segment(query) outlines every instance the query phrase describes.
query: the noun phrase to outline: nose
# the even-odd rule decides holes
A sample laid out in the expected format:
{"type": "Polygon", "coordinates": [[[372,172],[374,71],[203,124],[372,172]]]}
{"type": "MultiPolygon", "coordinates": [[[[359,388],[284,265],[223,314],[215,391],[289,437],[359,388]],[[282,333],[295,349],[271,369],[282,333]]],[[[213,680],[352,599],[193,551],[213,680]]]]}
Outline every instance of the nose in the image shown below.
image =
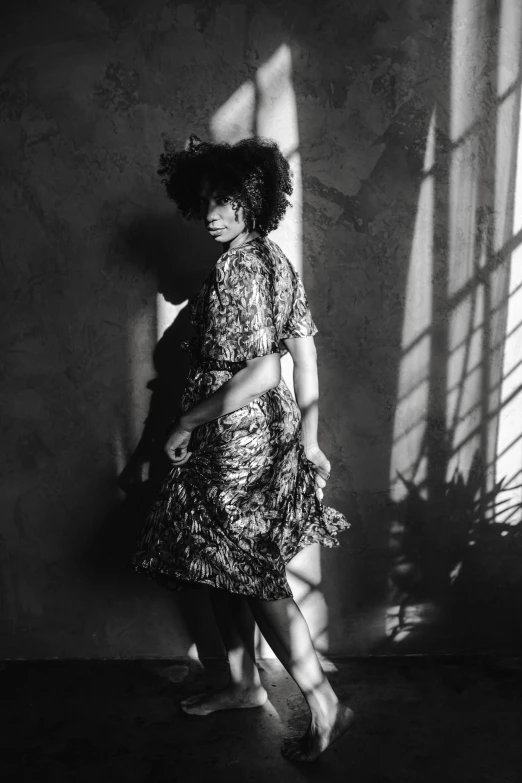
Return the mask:
{"type": "Polygon", "coordinates": [[[203,215],[205,219],[205,223],[208,225],[214,221],[218,216],[216,210],[216,203],[214,199],[210,198],[207,202],[202,204],[203,208],[203,215]]]}
{"type": "Polygon", "coordinates": [[[205,215],[206,223],[209,225],[217,220],[218,216],[215,202],[210,201],[207,207],[206,212],[206,217],[205,215]]]}

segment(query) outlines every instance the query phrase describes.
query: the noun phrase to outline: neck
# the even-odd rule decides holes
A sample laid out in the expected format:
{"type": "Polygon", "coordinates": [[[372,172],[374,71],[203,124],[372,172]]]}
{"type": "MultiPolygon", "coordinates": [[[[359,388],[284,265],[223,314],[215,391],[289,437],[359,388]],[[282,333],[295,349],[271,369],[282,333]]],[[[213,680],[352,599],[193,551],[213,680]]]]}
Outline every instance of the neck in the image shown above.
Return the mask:
{"type": "Polygon", "coordinates": [[[225,243],[222,243],[225,252],[231,249],[235,249],[239,247],[249,241],[260,236],[258,232],[254,230],[246,233],[247,234],[241,234],[239,235],[229,242],[225,243]]]}

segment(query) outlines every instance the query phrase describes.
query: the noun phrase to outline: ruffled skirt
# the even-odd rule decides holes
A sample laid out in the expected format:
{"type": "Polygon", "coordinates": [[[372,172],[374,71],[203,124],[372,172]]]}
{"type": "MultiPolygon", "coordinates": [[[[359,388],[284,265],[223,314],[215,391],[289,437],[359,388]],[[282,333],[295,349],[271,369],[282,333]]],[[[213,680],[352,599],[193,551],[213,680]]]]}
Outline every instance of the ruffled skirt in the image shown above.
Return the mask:
{"type": "MultiPolygon", "coordinates": [[[[286,564],[302,549],[315,541],[326,547],[338,547],[337,534],[351,526],[342,513],[321,503],[316,497],[315,471],[301,444],[301,417],[299,409],[286,383],[282,379],[278,386],[238,410],[200,426],[193,431],[189,448],[192,455],[186,464],[172,468],[151,506],[131,564],[135,569],[175,591],[207,585],[263,599],[278,599],[292,596],[285,569],[286,564]]],[[[192,368],[181,409],[185,410],[210,394],[231,376],[229,371],[192,368]]]]}

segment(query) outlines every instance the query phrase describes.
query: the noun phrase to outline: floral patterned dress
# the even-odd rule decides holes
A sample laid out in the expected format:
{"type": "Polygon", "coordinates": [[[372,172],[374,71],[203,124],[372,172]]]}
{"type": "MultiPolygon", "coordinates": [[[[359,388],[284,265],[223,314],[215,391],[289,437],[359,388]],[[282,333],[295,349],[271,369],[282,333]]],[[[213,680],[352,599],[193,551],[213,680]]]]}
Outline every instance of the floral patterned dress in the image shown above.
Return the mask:
{"type": "MultiPolygon", "coordinates": [[[[324,505],[316,498],[315,471],[301,444],[301,412],[283,378],[279,385],[237,410],[200,425],[192,433],[188,450],[193,454],[184,465],[172,467],[148,513],[132,562],[134,568],[174,590],[209,585],[237,593],[265,599],[292,597],[284,566],[302,549],[315,541],[330,548],[340,546],[335,536],[350,525],[341,512],[324,505]]],[[[287,354],[283,338],[315,335],[318,330],[313,322],[302,280],[279,246],[269,239],[259,237],[223,254],[189,305],[190,320],[197,336],[181,345],[191,353],[192,360],[181,403],[182,414],[214,392],[247,364],[246,360],[272,353],[287,354]]]]}

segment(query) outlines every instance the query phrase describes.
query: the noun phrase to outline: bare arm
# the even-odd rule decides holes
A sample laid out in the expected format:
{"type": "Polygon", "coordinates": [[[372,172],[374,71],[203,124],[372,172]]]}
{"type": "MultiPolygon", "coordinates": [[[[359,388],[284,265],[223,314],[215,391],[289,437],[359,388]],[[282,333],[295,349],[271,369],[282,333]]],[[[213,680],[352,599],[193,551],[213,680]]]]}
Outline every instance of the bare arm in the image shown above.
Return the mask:
{"type": "Polygon", "coordinates": [[[319,388],[317,368],[317,354],[313,335],[308,337],[288,338],[283,341],[292,357],[294,365],[293,374],[294,389],[297,403],[301,411],[302,433],[301,442],[305,448],[317,444],[318,438],[318,420],[319,388]]]}
{"type": "Polygon", "coordinates": [[[180,424],[186,431],[191,431],[200,425],[241,408],[279,384],[281,375],[280,353],[273,353],[268,355],[247,360],[247,366],[239,371],[206,399],[199,402],[180,418],[180,424]]]}
{"type": "Polygon", "coordinates": [[[316,495],[318,500],[322,500],[323,490],[330,475],[331,465],[328,459],[317,443],[318,431],[319,386],[317,368],[317,354],[313,336],[294,338],[286,338],[284,342],[290,353],[294,362],[293,379],[296,400],[301,412],[301,441],[308,459],[313,463],[316,473],[316,495]]]}

